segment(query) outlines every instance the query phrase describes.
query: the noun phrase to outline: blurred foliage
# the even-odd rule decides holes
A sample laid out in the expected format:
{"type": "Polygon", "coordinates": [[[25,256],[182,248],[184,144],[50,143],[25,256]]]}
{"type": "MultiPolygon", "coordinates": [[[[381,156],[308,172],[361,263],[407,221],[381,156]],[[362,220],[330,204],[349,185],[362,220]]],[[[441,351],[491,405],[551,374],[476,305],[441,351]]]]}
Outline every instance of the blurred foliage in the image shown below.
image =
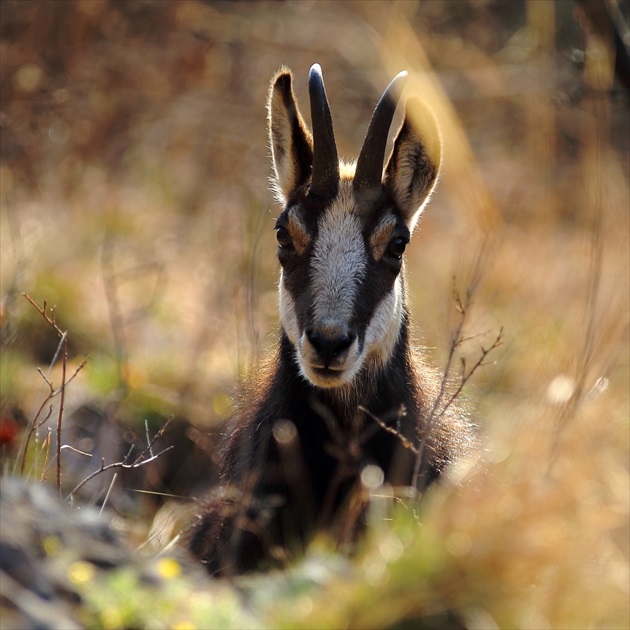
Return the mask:
{"type": "MultiPolygon", "coordinates": [[[[168,417],[175,417],[157,448],[175,447],[151,465],[118,477],[104,475],[84,489],[83,499],[107,504],[124,517],[126,537],[138,543],[155,535],[165,545],[181,525],[167,496],[199,496],[215,481],[213,459],[231,397],[274,341],[277,327],[275,258],[265,113],[268,79],[282,63],[294,69],[296,94],[307,113],[307,70],[315,60],[323,67],[341,155],[357,155],[375,100],[394,73],[408,68],[412,86],[433,108],[443,130],[445,162],[439,187],[422,220],[407,257],[408,285],[416,335],[438,367],[444,364],[452,320],[451,277],[462,291],[480,274],[464,357],[471,359],[502,325],[506,342],[466,393],[477,413],[487,447],[485,461],[457,472],[422,505],[395,508],[392,522],[376,519],[365,541],[351,560],[337,556],[328,541],[317,541],[307,559],[284,573],[249,577],[232,586],[175,575],[154,589],[125,565],[107,575],[74,569],[83,601],[82,623],[91,627],[195,627],[259,625],[270,627],[628,627],[629,310],[630,263],[628,243],[630,144],[627,88],[611,32],[601,25],[601,3],[477,0],[382,2],[223,2],[140,0],[2,0],[0,14],[0,238],[1,260],[0,454],[5,472],[13,472],[26,429],[48,388],[36,367],[58,388],[62,379],[58,337],[20,293],[53,307],[60,329],[68,331],[69,372],[87,356],[88,363],[67,388],[62,442],[89,454],[63,449],[63,497],[104,459],[109,464],[143,448],[168,417]]],[[[52,478],[58,395],[49,421],[37,428],[24,476],[35,481],[52,478]]],[[[606,3],[628,22],[630,2],[606,3]]]]}

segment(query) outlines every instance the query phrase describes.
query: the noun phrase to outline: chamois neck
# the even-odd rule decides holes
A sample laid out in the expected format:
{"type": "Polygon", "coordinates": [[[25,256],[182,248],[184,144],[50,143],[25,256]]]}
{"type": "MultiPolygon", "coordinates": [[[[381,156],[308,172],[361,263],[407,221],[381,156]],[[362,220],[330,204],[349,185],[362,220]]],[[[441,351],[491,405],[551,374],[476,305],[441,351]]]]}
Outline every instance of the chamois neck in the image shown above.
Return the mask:
{"type": "Polygon", "coordinates": [[[375,414],[390,413],[407,404],[409,399],[415,392],[415,385],[410,358],[409,345],[408,314],[406,308],[403,308],[398,334],[389,357],[385,360],[381,357],[369,358],[359,373],[351,383],[335,388],[320,388],[310,383],[301,373],[295,353],[295,348],[283,330],[281,335],[280,356],[276,381],[285,392],[291,392],[301,397],[308,404],[320,404],[334,416],[342,424],[353,424],[360,413],[360,406],[375,414]]]}

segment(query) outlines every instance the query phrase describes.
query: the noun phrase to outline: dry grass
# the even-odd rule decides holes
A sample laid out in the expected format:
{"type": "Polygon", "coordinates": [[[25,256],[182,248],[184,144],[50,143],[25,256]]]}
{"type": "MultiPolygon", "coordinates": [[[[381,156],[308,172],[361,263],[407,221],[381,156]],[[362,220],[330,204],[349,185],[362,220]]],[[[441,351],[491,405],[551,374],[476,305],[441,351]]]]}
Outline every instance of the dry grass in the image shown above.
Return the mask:
{"type": "MultiPolygon", "coordinates": [[[[149,415],[184,417],[218,431],[236,384],[272,343],[277,325],[272,198],[265,181],[269,171],[264,123],[267,80],[282,62],[294,69],[298,97],[305,104],[307,68],[316,60],[323,66],[341,154],[353,155],[359,147],[374,100],[392,75],[405,67],[412,73],[413,87],[432,105],[443,128],[445,166],[440,184],[408,252],[409,289],[418,341],[428,346],[438,367],[448,354],[451,276],[464,288],[481,250],[484,268],[466,332],[504,331],[504,343],[466,392],[476,408],[486,444],[485,462],[456,473],[454,482],[434,491],[422,510],[420,528],[408,509],[390,526],[377,526],[349,572],[330,570],[322,584],[272,610],[260,604],[262,618],[289,627],[375,627],[455,610],[467,627],[628,627],[629,365],[629,165],[628,98],[570,63],[571,52],[583,44],[568,2],[481,3],[203,3],[188,1],[167,4],[137,3],[154,12],[152,28],[137,28],[139,17],[104,3],[73,3],[75,56],[61,46],[61,66],[37,44],[49,35],[46,2],[15,5],[3,18],[3,111],[2,211],[0,227],[3,344],[1,386],[3,419],[27,418],[41,399],[41,381],[34,368],[50,361],[56,342],[38,332],[37,316],[19,292],[56,306],[59,326],[72,332],[67,369],[72,374],[87,353],[91,359],[66,393],[66,414],[84,403],[117,401],[120,418],[140,423],[149,415]],[[20,22],[29,11],[37,11],[30,26],[20,22]]],[[[478,339],[463,351],[478,354],[478,339]]]]}

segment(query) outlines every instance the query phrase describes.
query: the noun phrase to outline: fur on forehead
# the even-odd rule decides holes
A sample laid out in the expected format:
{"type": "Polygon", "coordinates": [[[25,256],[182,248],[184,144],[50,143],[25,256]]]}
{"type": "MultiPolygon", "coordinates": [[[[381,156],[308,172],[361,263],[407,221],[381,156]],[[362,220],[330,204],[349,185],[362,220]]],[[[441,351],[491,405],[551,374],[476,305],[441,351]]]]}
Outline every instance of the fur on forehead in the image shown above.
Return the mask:
{"type": "MultiPolygon", "coordinates": [[[[293,201],[289,200],[285,211],[290,221],[295,221],[304,232],[308,231],[307,225],[311,222],[307,217],[314,210],[311,221],[330,214],[339,217],[345,214],[351,214],[358,217],[361,225],[371,233],[380,232],[387,227],[390,233],[399,221],[407,224],[407,218],[405,212],[398,207],[396,202],[385,188],[379,200],[366,206],[357,198],[353,183],[356,163],[340,161],[340,180],[337,195],[318,209],[303,206],[300,202],[300,195],[293,201]]],[[[301,194],[306,193],[309,188],[305,187],[301,194]]]]}

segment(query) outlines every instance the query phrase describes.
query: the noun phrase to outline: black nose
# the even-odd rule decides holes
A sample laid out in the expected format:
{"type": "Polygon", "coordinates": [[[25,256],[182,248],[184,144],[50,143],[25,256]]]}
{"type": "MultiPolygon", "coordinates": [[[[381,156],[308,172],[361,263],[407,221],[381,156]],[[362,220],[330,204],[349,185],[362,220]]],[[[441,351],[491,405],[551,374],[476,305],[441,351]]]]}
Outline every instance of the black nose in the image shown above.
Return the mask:
{"type": "Polygon", "coordinates": [[[306,331],[308,340],[317,353],[318,357],[323,361],[327,368],[334,360],[342,358],[352,344],[357,335],[351,332],[340,335],[331,335],[315,330],[306,331]]]}

